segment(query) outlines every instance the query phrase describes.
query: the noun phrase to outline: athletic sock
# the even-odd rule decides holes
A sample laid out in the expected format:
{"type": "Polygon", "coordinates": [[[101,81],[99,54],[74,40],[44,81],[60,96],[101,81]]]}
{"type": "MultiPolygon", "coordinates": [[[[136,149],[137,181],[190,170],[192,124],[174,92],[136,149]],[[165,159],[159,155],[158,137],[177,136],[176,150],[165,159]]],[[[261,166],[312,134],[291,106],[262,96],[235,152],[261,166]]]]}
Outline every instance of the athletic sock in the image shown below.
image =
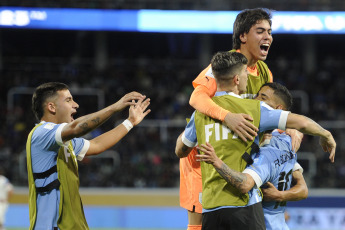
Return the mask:
{"type": "Polygon", "coordinates": [[[202,229],[202,225],[188,225],[188,229],[186,230],[201,230],[202,229]]]}

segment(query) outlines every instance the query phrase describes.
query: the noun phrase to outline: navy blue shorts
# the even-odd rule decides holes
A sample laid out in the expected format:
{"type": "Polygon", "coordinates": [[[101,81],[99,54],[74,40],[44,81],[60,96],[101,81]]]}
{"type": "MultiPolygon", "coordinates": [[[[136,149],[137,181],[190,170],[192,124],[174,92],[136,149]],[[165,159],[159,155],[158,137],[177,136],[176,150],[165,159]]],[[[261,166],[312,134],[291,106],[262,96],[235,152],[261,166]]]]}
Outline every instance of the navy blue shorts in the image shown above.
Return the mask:
{"type": "Polygon", "coordinates": [[[262,230],[266,230],[264,215],[262,206],[261,202],[247,207],[231,208],[225,208],[210,212],[203,213],[202,226],[202,230],[262,230]]]}

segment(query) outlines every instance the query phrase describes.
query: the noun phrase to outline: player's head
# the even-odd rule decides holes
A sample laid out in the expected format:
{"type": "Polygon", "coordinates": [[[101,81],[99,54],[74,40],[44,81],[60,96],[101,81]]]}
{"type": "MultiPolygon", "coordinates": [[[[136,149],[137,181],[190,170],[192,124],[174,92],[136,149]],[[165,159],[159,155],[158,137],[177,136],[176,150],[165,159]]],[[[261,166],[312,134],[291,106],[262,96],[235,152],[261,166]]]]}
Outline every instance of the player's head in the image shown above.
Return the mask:
{"type": "Polygon", "coordinates": [[[236,85],[239,91],[239,94],[243,93],[246,91],[248,75],[247,68],[247,58],[243,54],[236,52],[217,52],[213,57],[211,61],[212,71],[214,75],[217,82],[218,87],[222,87],[229,86],[232,84],[236,85]]]}
{"type": "Polygon", "coordinates": [[[67,85],[63,83],[55,82],[48,82],[50,83],[45,83],[37,87],[33,95],[32,100],[32,109],[37,119],[40,120],[46,115],[54,117],[54,122],[58,123],[69,122],[73,121],[73,114],[76,113],[76,109],[80,106],[74,102],[67,85]]]}
{"type": "Polygon", "coordinates": [[[293,102],[292,96],[287,88],[279,83],[274,82],[272,83],[267,83],[262,86],[257,95],[255,99],[262,101],[269,105],[273,108],[275,109],[290,110],[292,106],[293,102]]]}
{"type": "Polygon", "coordinates": [[[271,33],[272,17],[271,12],[267,9],[259,8],[254,9],[247,9],[240,12],[237,16],[233,26],[233,49],[241,49],[241,53],[246,53],[245,55],[249,58],[247,55],[251,55],[255,60],[265,60],[268,54],[268,51],[273,40],[271,33]]]}

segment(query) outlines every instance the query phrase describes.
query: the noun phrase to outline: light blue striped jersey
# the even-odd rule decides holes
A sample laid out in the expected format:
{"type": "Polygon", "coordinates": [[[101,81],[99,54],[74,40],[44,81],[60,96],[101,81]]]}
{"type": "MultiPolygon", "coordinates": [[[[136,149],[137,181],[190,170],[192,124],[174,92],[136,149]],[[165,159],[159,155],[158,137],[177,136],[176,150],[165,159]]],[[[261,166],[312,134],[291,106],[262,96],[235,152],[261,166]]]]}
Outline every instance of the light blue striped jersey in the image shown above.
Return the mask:
{"type": "MultiPolygon", "coordinates": [[[[58,124],[47,122],[42,122],[44,123],[34,131],[31,141],[31,153],[32,169],[33,173],[38,173],[46,171],[57,164],[57,157],[60,147],[65,145],[62,141],[61,134],[62,128],[68,123],[58,124]]],[[[51,191],[43,194],[37,193],[37,215],[35,229],[52,229],[53,227],[57,227],[57,222],[59,215],[60,194],[59,190],[54,189],[51,191]]],[[[90,144],[88,140],[81,138],[73,138],[72,142],[74,153],[77,157],[78,160],[82,160],[84,157],[88,149],[90,144]]],[[[43,179],[36,179],[35,182],[36,187],[43,187],[58,178],[57,171],[48,177],[43,179]]],[[[68,154],[65,155],[66,159],[73,160],[68,154]]],[[[65,148],[68,146],[68,141],[67,144],[65,148]]]]}
{"type": "MultiPolygon", "coordinates": [[[[280,135],[278,132],[274,132],[269,144],[261,147],[259,152],[254,159],[254,163],[246,168],[243,172],[252,175],[257,187],[259,187],[267,182],[271,182],[278,190],[283,191],[290,189],[292,178],[292,172],[294,171],[294,167],[297,161],[297,154],[292,151],[291,141],[291,137],[284,133],[280,135]]],[[[285,221],[284,213],[286,206],[286,202],[263,202],[262,203],[264,210],[265,221],[267,229],[282,230],[289,229],[285,221]]]]}

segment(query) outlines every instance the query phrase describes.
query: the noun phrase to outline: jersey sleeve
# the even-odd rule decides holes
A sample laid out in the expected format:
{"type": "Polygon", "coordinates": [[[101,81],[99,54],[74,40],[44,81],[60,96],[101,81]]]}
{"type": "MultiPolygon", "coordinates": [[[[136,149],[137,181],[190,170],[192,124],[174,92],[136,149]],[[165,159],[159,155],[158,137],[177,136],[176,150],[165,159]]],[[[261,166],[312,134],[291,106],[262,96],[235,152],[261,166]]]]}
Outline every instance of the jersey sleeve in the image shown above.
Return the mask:
{"type": "Polygon", "coordinates": [[[277,128],[283,130],[287,129],[286,128],[286,124],[288,115],[290,113],[289,111],[277,110],[274,109],[265,103],[264,102],[260,102],[260,109],[261,115],[259,127],[260,132],[263,132],[268,130],[272,130],[277,128]]]}
{"type": "Polygon", "coordinates": [[[215,78],[212,72],[211,64],[203,70],[192,83],[194,88],[195,88],[200,85],[201,85],[205,86],[208,90],[209,94],[212,96],[216,93],[217,89],[217,85],[215,79],[215,78]]]}
{"type": "Polygon", "coordinates": [[[302,166],[297,162],[296,162],[293,168],[293,171],[300,171],[302,174],[304,170],[302,166]]]}
{"type": "Polygon", "coordinates": [[[56,124],[50,122],[46,122],[36,130],[33,136],[34,144],[43,147],[43,150],[48,151],[54,151],[58,149],[63,145],[61,135],[62,128],[68,123],[56,124]]]}
{"type": "MultiPolygon", "coordinates": [[[[81,161],[84,157],[88,149],[89,149],[90,143],[89,141],[83,138],[74,138],[71,140],[72,142],[73,149],[78,160],[81,161]]],[[[61,133],[64,126],[68,124],[66,123],[62,123],[57,129],[55,133],[55,138],[57,143],[61,146],[66,146],[68,145],[68,141],[63,143],[61,133]]]]}
{"type": "Polygon", "coordinates": [[[62,132],[62,130],[67,123],[63,123],[59,125],[55,133],[55,139],[57,143],[61,146],[68,144],[68,142],[63,142],[61,134],[62,132]]]}
{"type": "Polygon", "coordinates": [[[224,121],[225,117],[229,111],[223,108],[218,105],[212,100],[210,95],[206,92],[207,90],[208,89],[201,85],[194,89],[194,90],[191,96],[190,101],[190,105],[197,110],[202,113],[207,115],[208,116],[219,120],[224,121]]]}
{"type": "Polygon", "coordinates": [[[76,156],[79,161],[83,160],[84,157],[90,146],[90,142],[87,140],[83,138],[73,138],[72,141],[73,148],[76,156]]]}
{"type": "Polygon", "coordinates": [[[196,129],[194,119],[195,112],[194,112],[189,122],[188,123],[182,136],[182,141],[186,146],[190,147],[194,147],[197,143],[196,129]]]}
{"type": "Polygon", "coordinates": [[[271,165],[272,161],[267,158],[265,154],[261,153],[254,160],[253,164],[249,165],[243,172],[249,174],[253,179],[254,180],[257,187],[258,189],[262,185],[269,181],[271,173],[271,165]]]}
{"type": "Polygon", "coordinates": [[[219,120],[224,121],[226,114],[229,112],[218,105],[211,99],[215,94],[217,90],[217,86],[216,81],[212,72],[210,64],[206,69],[203,70],[193,82],[194,90],[192,94],[189,102],[191,106],[200,112],[206,115],[219,120]]]}

